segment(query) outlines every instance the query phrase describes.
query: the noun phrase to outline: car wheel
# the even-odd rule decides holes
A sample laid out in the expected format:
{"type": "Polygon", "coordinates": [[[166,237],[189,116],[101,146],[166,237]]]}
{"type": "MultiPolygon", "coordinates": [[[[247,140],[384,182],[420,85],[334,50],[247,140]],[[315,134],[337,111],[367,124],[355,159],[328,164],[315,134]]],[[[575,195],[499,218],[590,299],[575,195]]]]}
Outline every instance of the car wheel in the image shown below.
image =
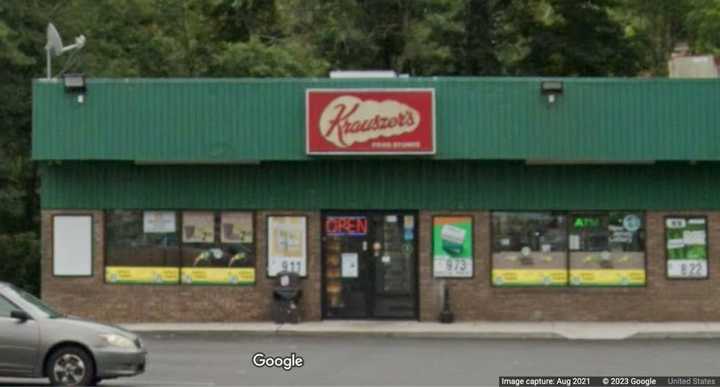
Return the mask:
{"type": "Polygon", "coordinates": [[[94,378],[90,385],[91,386],[97,386],[101,383],[103,379],[99,378],[94,378]]]}
{"type": "Polygon", "coordinates": [[[95,369],[93,361],[89,354],[84,350],[78,347],[68,346],[55,350],[49,358],[46,367],[47,374],[53,386],[85,386],[90,385],[95,379],[95,369]]]}

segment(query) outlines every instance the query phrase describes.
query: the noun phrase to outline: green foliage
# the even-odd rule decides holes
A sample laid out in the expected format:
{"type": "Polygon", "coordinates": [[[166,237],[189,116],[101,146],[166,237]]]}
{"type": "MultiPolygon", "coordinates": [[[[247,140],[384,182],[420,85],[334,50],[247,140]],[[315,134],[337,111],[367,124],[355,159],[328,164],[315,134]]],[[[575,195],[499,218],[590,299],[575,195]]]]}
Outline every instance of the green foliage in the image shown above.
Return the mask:
{"type": "Polygon", "coordinates": [[[524,34],[527,38],[528,55],[519,62],[519,72],[525,74],[567,76],[631,76],[637,74],[639,58],[633,50],[630,40],[626,38],[620,24],[611,18],[610,9],[616,3],[612,0],[589,0],[581,2],[566,0],[548,0],[540,3],[541,14],[532,14],[521,17],[524,34]]]}
{"type": "Polygon", "coordinates": [[[276,45],[264,45],[258,37],[252,37],[248,42],[226,43],[213,59],[212,73],[230,77],[285,77],[322,76],[327,73],[327,63],[308,52],[305,46],[294,42],[289,42],[276,45]]]}
{"type": "Polygon", "coordinates": [[[692,50],[697,53],[704,53],[716,55],[720,55],[720,0],[690,0],[689,10],[687,13],[686,24],[692,50]]]}
{"type": "Polygon", "coordinates": [[[633,50],[640,56],[644,74],[656,76],[662,76],[667,75],[668,66],[667,62],[675,45],[687,38],[687,17],[691,0],[622,0],[612,12],[620,23],[625,26],[625,34],[632,42],[633,50]]]}
{"type": "Polygon", "coordinates": [[[36,233],[32,232],[25,232],[12,235],[0,235],[0,251],[2,251],[2,262],[0,265],[0,281],[10,282],[34,294],[39,294],[40,264],[40,244],[36,233]]]}

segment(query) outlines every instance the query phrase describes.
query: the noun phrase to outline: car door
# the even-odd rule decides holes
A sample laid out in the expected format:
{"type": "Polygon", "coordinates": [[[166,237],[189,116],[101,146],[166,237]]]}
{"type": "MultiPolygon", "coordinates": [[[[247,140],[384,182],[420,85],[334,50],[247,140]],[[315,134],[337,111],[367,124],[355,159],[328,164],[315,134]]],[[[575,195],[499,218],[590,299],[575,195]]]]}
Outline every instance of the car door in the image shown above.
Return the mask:
{"type": "Polygon", "coordinates": [[[22,321],[10,317],[11,311],[20,309],[4,297],[0,295],[0,375],[5,376],[28,376],[32,375],[38,354],[39,338],[39,331],[37,323],[33,320],[22,321]]]}

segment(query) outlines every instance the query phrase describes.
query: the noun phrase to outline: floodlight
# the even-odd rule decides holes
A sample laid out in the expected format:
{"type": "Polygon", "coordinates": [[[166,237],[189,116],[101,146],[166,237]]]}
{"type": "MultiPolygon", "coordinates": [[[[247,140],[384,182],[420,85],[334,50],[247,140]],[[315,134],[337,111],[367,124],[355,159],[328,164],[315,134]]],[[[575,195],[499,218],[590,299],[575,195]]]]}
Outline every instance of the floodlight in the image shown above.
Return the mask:
{"type": "Polygon", "coordinates": [[[548,96],[548,102],[552,104],[556,101],[556,96],[562,95],[564,91],[564,86],[562,81],[542,81],[540,90],[542,95],[548,96]]]}
{"type": "Polygon", "coordinates": [[[86,85],[85,78],[83,74],[64,74],[63,79],[66,92],[74,92],[72,93],[81,92],[86,92],[86,85]]]}

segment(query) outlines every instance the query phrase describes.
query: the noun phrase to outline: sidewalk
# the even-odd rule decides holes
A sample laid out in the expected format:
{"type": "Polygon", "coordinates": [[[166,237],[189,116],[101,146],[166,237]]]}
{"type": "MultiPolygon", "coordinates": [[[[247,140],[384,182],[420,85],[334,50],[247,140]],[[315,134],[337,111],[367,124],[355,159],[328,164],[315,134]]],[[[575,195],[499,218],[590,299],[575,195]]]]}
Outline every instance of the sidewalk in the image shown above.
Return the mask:
{"type": "Polygon", "coordinates": [[[125,328],[138,333],[194,333],[203,334],[222,333],[268,335],[324,336],[354,335],[367,336],[421,338],[534,339],[614,340],[631,339],[654,339],[663,338],[686,339],[720,338],[720,322],[662,322],[658,323],[638,322],[458,322],[451,324],[444,324],[432,322],[400,321],[331,321],[305,322],[298,324],[275,324],[271,322],[243,323],[154,323],[120,324],[125,328]]]}

